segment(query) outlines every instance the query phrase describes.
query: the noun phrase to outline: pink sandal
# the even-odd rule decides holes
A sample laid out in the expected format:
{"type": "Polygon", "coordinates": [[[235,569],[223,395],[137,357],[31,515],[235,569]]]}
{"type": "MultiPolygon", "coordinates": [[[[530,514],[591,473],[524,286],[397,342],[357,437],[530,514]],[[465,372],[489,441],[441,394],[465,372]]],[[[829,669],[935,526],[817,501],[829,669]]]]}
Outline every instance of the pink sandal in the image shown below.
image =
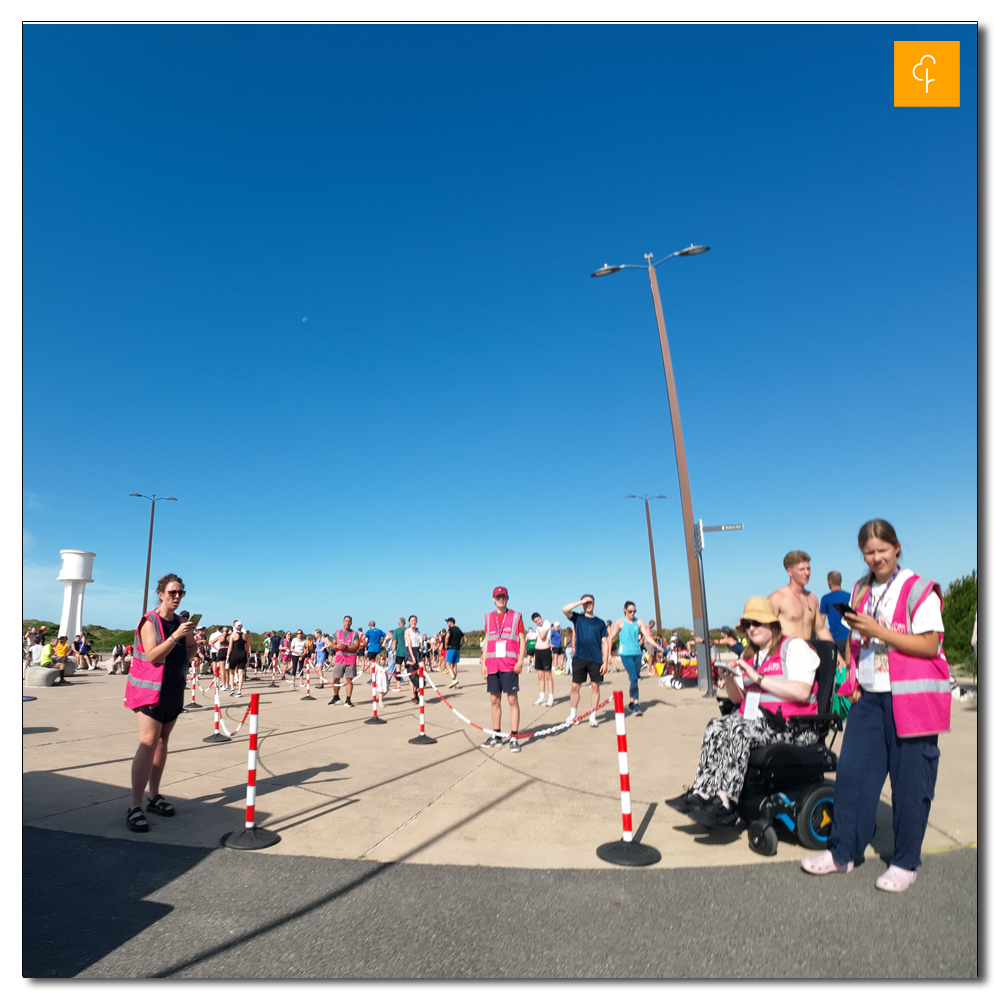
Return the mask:
{"type": "Polygon", "coordinates": [[[808,873],[815,875],[825,875],[833,873],[839,873],[844,874],[849,873],[853,870],[854,864],[852,860],[843,865],[839,865],[834,862],[831,850],[826,850],[820,854],[808,856],[802,859],[800,863],[802,869],[808,873]]]}
{"type": "Polygon", "coordinates": [[[876,888],[884,891],[898,893],[904,892],[915,882],[917,875],[917,870],[910,871],[891,864],[887,869],[875,882],[876,888]]]}

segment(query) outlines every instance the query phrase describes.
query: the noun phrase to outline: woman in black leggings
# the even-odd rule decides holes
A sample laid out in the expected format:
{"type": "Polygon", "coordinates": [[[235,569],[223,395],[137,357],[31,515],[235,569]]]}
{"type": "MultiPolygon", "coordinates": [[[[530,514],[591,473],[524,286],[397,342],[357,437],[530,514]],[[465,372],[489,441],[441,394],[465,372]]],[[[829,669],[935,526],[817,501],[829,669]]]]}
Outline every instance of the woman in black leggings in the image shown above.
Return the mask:
{"type": "Polygon", "coordinates": [[[231,672],[232,684],[235,689],[232,693],[233,697],[241,697],[248,657],[248,646],[247,637],[241,622],[237,621],[234,624],[234,630],[229,637],[227,651],[227,662],[228,668],[231,672]]]}

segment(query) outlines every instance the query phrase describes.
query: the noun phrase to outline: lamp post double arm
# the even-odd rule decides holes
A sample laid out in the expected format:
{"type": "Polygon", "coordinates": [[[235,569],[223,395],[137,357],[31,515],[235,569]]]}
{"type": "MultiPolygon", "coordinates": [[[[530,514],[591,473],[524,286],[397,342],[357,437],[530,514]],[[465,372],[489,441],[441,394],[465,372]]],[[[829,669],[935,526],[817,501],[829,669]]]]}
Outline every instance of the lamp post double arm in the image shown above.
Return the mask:
{"type": "Polygon", "coordinates": [[[129,496],[145,498],[151,501],[151,509],[147,553],[144,588],[142,615],[144,616],[147,610],[149,578],[151,561],[151,554],[155,508],[156,500],[165,500],[176,501],[177,498],[170,496],[166,497],[148,496],[138,493],[133,493],[129,496]]]}
{"type": "Polygon", "coordinates": [[[704,640],[696,645],[699,690],[711,694],[711,671],[706,634],[699,568],[694,548],[694,522],[687,465],[673,370],[656,273],[657,266],[675,257],[696,255],[709,251],[709,246],[693,245],[667,255],[659,260],[653,261],[654,254],[644,254],[647,264],[605,265],[593,273],[593,278],[609,275],[620,270],[646,268],[650,284],[659,336],[671,419],[680,493],[695,636],[704,640]]]}

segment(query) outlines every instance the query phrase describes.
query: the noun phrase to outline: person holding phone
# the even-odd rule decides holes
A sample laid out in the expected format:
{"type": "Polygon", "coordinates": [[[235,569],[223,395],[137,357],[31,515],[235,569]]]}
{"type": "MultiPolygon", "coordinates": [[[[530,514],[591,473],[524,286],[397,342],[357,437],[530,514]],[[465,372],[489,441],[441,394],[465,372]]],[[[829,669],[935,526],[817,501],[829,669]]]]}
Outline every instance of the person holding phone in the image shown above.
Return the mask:
{"type": "Polygon", "coordinates": [[[188,656],[196,648],[193,623],[177,618],[176,611],[185,592],[183,581],[176,574],[167,574],[157,582],[158,607],[144,615],[136,630],[135,653],[127,680],[125,704],[133,709],[138,722],[140,742],[132,763],[131,776],[132,799],[126,818],[127,828],[134,832],[148,832],[150,828],[142,807],[142,796],[148,784],[149,796],[145,809],[162,816],[173,817],[176,810],[159,792],[168,751],[169,736],[184,707],[188,656]]]}
{"type": "Polygon", "coordinates": [[[738,710],[712,719],[705,728],[697,773],[688,793],[666,803],[708,826],[727,826],[736,822],[736,803],[742,791],[750,754],[755,747],[774,743],[813,744],[818,738],[814,730],[794,731],[785,727],[783,720],[793,715],[815,715],[817,711],[817,688],[815,677],[820,657],[803,638],[786,636],[769,598],[751,597],[745,604],[740,626],[747,636],[748,648],[735,667],[719,663],[728,697],[738,710]]]}
{"type": "Polygon", "coordinates": [[[937,735],[950,729],[950,671],[943,653],[942,593],[938,584],[898,565],[902,547],[891,524],[878,518],[862,525],[857,542],[869,571],[855,584],[848,606],[842,609],[844,622],[851,628],[849,677],[837,693],[849,697],[852,704],[838,764],[833,823],[826,851],[802,859],[801,866],[809,874],[849,873],[875,832],[877,806],[887,774],[891,780],[894,845],[891,863],[875,882],[876,889],[900,893],[915,882],[940,760],[937,735]]]}

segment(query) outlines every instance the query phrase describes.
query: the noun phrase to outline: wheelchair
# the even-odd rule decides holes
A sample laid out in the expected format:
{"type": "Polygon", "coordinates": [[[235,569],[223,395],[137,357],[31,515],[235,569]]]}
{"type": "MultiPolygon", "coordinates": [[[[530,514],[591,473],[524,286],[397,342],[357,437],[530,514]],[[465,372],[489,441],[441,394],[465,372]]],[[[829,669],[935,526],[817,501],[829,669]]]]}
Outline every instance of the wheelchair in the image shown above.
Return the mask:
{"type": "MultiPolygon", "coordinates": [[[[736,830],[747,829],[750,849],[759,854],[771,857],[778,852],[778,823],[808,849],[824,850],[832,827],[834,808],[834,782],[825,776],[836,772],[837,758],[832,747],[843,726],[843,718],[830,712],[837,668],[837,646],[831,641],[811,640],[810,645],[821,659],[816,673],[818,713],[812,716],[793,716],[783,722],[786,727],[799,730],[812,729],[817,733],[817,742],[811,745],[771,744],[758,747],[751,752],[745,781],[737,807],[736,830]]],[[[721,712],[726,715],[736,707],[728,699],[719,699],[721,712]]]]}

